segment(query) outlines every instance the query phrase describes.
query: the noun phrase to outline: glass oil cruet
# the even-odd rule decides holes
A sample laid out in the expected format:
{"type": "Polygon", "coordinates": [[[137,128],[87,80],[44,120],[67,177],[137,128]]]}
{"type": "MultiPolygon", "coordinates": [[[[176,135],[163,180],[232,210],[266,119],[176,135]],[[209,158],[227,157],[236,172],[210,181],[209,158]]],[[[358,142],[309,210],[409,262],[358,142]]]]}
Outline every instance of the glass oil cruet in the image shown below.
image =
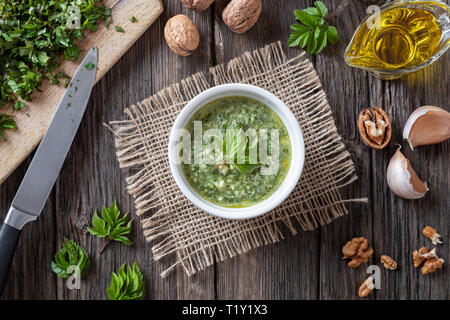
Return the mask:
{"type": "Polygon", "coordinates": [[[436,0],[431,1],[402,0],[389,2],[380,7],[380,11],[375,11],[364,18],[357,29],[345,52],[345,60],[348,65],[366,70],[370,73],[379,78],[388,80],[397,78],[417,71],[431,64],[444,54],[450,46],[450,9],[444,2],[436,0]]]}

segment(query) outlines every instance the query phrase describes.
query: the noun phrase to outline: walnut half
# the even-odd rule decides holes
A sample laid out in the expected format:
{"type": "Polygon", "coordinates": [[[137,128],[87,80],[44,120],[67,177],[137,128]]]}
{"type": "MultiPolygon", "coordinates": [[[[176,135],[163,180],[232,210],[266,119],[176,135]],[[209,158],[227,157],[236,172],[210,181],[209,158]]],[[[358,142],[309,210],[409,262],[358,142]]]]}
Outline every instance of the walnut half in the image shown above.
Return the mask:
{"type": "Polygon", "coordinates": [[[389,142],[391,138],[392,129],[390,120],[386,113],[380,108],[375,106],[375,107],[368,108],[361,111],[358,118],[358,128],[362,139],[365,144],[371,148],[379,150],[384,148],[389,142]]]}
{"type": "Polygon", "coordinates": [[[200,40],[200,36],[197,28],[193,21],[187,16],[182,14],[178,14],[168,20],[165,26],[164,31],[164,36],[168,45],[173,52],[179,55],[187,56],[193,53],[197,48],[199,44],[200,40]]]}
{"type": "Polygon", "coordinates": [[[368,241],[363,236],[358,238],[354,238],[346,243],[346,244],[342,249],[343,259],[351,259],[347,266],[354,268],[358,267],[361,263],[366,263],[373,254],[373,249],[368,245],[368,241]]]}

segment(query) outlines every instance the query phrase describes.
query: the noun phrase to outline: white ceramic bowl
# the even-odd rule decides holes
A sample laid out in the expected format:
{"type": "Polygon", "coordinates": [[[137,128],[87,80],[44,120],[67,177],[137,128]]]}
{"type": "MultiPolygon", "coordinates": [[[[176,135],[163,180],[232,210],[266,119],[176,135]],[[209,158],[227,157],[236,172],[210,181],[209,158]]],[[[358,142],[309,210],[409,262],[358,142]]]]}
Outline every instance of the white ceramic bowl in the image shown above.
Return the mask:
{"type": "Polygon", "coordinates": [[[185,106],[178,116],[172,128],[169,140],[169,148],[168,152],[171,171],[176,182],[184,195],[194,204],[201,209],[215,216],[228,219],[246,219],[256,217],[268,212],[282,203],[289,195],[297,184],[301,174],[304,162],[304,145],[303,136],[299,125],[294,115],[284,103],[273,94],[261,88],[255,86],[244,84],[225,84],[208,89],[195,97],[185,106]],[[183,173],[180,164],[178,152],[179,130],[184,128],[192,116],[202,107],[206,104],[214,100],[229,96],[243,96],[255,99],[265,104],[278,114],[287,129],[291,144],[292,157],[287,175],[281,184],[275,192],[265,200],[249,207],[235,208],[223,207],[212,203],[203,198],[190,186],[183,173]]]}

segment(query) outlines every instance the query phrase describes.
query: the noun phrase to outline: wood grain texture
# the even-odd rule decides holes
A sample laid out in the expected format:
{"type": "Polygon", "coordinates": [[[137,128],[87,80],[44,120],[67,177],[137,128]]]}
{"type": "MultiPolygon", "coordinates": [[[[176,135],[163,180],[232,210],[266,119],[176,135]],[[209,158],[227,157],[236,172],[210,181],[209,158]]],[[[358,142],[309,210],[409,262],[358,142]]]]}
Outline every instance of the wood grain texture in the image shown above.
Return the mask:
{"type": "MultiPolygon", "coordinates": [[[[42,217],[25,228],[12,267],[3,299],[106,299],[105,289],[109,284],[111,272],[117,270],[122,263],[137,260],[144,272],[148,299],[358,299],[357,289],[366,277],[366,264],[351,270],[342,259],[341,247],[354,236],[366,236],[376,252],[369,263],[379,264],[379,256],[386,253],[398,261],[398,271],[381,270],[382,287],[370,295],[368,299],[449,299],[449,216],[449,142],[417,148],[413,153],[401,139],[402,128],[413,109],[424,104],[433,104],[448,109],[450,58],[448,53],[429,68],[403,79],[392,81],[380,81],[359,70],[346,66],[342,57],[346,46],[369,5],[385,1],[331,0],[324,1],[330,10],[330,21],[339,29],[341,40],[336,46],[328,46],[318,57],[311,57],[333,110],[336,124],[355,163],[359,179],[343,191],[344,198],[369,196],[369,205],[348,205],[349,214],[313,232],[300,232],[274,245],[262,247],[214,266],[188,279],[180,268],[163,280],[158,274],[174,261],[153,261],[149,243],[145,242],[139,224],[135,223],[132,238],[136,244],[132,247],[113,242],[101,256],[97,252],[103,242],[84,233],[84,225],[94,211],[116,199],[122,211],[133,213],[133,202],[125,190],[125,176],[118,167],[114,151],[112,134],[100,124],[112,120],[123,119],[123,108],[141,100],[193,73],[198,72],[274,41],[287,42],[290,24],[295,22],[292,10],[310,6],[313,1],[284,0],[281,6],[278,1],[263,0],[263,12],[257,24],[244,35],[233,34],[222,22],[221,12],[228,1],[219,0],[208,10],[198,13],[183,7],[180,1],[164,1],[165,10],[162,15],[95,87],[84,119],[42,217]],[[51,272],[49,262],[65,236],[80,242],[92,255],[93,263],[92,270],[79,291],[71,291],[51,272]],[[386,184],[385,174],[388,162],[395,150],[395,143],[401,143],[403,151],[421,177],[427,181],[430,191],[425,198],[415,201],[406,201],[393,196],[386,184]],[[381,106],[389,115],[394,125],[392,143],[384,151],[374,151],[364,146],[355,127],[359,110],[373,105],[381,106]],[[201,46],[191,57],[181,57],[173,54],[163,40],[163,30],[166,20],[179,12],[186,14],[194,20],[201,34],[201,46]],[[425,277],[412,266],[411,251],[425,245],[431,248],[431,242],[420,233],[425,225],[433,226],[443,235],[445,244],[438,246],[438,252],[446,262],[444,269],[425,277]]],[[[6,212],[29,163],[30,157],[0,186],[0,212],[6,212]]],[[[299,49],[285,49],[289,57],[297,56],[299,49]]]]}
{"type": "MultiPolygon", "coordinates": [[[[143,0],[125,1],[109,0],[104,3],[112,8],[112,22],[108,28],[101,24],[98,31],[91,33],[86,33],[86,38],[80,42],[81,55],[79,61],[83,59],[88,50],[95,45],[99,51],[99,56],[97,69],[96,82],[107,72],[157,18],[163,10],[160,0],[143,0]],[[121,33],[115,31],[114,25],[120,26],[127,32],[121,33]],[[133,24],[130,19],[133,15],[138,19],[133,24]]],[[[40,89],[43,92],[38,92],[32,95],[33,101],[27,102],[25,107],[18,111],[12,111],[12,107],[8,105],[2,108],[2,113],[10,113],[15,116],[19,129],[7,133],[8,141],[0,141],[0,158],[2,162],[0,169],[0,183],[34,150],[42,138],[54,114],[65,89],[62,85],[50,85],[48,81],[44,81],[40,89]]],[[[80,63],[63,60],[60,69],[72,77],[80,63]]]]}

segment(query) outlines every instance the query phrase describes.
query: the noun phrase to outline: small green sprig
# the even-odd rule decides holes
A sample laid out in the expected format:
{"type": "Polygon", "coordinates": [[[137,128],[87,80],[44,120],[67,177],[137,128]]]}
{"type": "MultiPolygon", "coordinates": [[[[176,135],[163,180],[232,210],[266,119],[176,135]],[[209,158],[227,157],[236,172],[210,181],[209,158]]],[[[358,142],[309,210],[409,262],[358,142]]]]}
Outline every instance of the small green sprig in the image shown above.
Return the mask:
{"type": "Polygon", "coordinates": [[[110,287],[106,289],[107,294],[110,300],[143,300],[145,293],[145,284],[144,280],[143,275],[136,261],[134,261],[132,269],[128,264],[123,264],[119,269],[117,274],[113,272],[110,287]]]}
{"type": "Polygon", "coordinates": [[[328,26],[324,24],[324,19],[328,13],[328,10],[322,1],[318,1],[314,2],[315,7],[310,7],[303,10],[295,10],[294,13],[297,20],[301,22],[301,24],[292,24],[291,28],[293,31],[290,36],[288,42],[288,47],[294,47],[299,46],[302,48],[307,48],[307,52],[311,54],[318,54],[324,49],[327,43],[336,44],[339,38],[337,30],[334,26],[328,26]]]}
{"type": "Polygon", "coordinates": [[[93,70],[91,69],[95,68],[95,64],[94,64],[90,62],[86,64],[85,67],[87,70],[93,70]]]}
{"type": "Polygon", "coordinates": [[[98,217],[97,209],[94,213],[92,220],[92,227],[87,228],[88,232],[97,237],[102,238],[107,238],[106,242],[100,250],[101,254],[111,240],[118,241],[130,246],[134,243],[125,236],[130,234],[132,220],[129,220],[125,226],[128,216],[128,212],[121,217],[120,216],[120,212],[117,206],[116,200],[114,200],[112,205],[108,208],[102,207],[102,218],[98,217]]]}
{"type": "Polygon", "coordinates": [[[56,253],[55,257],[55,261],[51,261],[51,266],[52,270],[58,277],[63,278],[67,278],[73,273],[77,273],[78,271],[80,277],[84,277],[88,272],[90,268],[91,261],[87,252],[80,246],[74,242],[70,240],[65,238],[65,242],[60,250],[56,253]]]}
{"type": "Polygon", "coordinates": [[[11,115],[5,114],[0,114],[0,138],[6,141],[6,139],[4,135],[4,131],[9,129],[13,129],[17,128],[17,125],[14,119],[11,115]]]}

